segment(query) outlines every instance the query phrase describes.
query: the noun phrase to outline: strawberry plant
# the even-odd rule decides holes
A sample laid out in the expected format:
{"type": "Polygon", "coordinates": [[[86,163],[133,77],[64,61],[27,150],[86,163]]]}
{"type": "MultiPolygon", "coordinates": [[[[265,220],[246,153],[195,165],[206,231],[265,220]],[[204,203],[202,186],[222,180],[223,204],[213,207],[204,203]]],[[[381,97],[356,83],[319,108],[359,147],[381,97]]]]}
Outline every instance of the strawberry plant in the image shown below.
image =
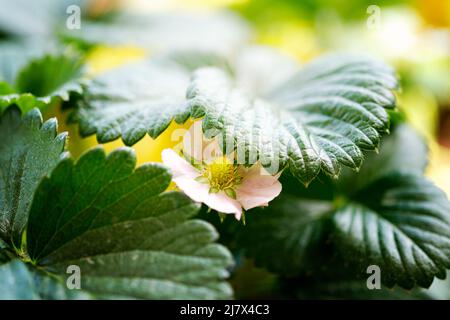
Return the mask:
{"type": "Polygon", "coordinates": [[[105,19],[90,17],[79,30],[64,29],[65,7],[48,0],[40,3],[33,19],[40,32],[32,41],[20,19],[9,21],[5,13],[26,19],[33,1],[1,1],[0,33],[6,37],[0,41],[0,299],[217,299],[267,297],[308,298],[443,298],[427,288],[437,279],[445,279],[450,265],[450,204],[445,194],[423,175],[428,159],[427,141],[406,122],[396,103],[399,86],[396,71],[376,57],[342,53],[326,54],[303,65],[274,48],[251,44],[248,27],[231,14],[220,14],[214,19],[166,14],[146,17],[124,12],[105,19]],[[131,61],[104,72],[91,72],[90,54],[101,45],[118,45],[131,43],[152,52],[138,61],[131,61]],[[163,147],[161,162],[137,164],[135,145],[149,138],[156,140],[167,133],[178,143],[163,147]],[[79,139],[94,136],[99,143],[78,157],[69,152],[79,139]],[[368,286],[371,269],[380,273],[381,282],[374,291],[368,286]],[[123,146],[106,152],[102,144],[120,140],[123,146]],[[58,128],[58,124],[74,129],[69,134],[58,128]]]}

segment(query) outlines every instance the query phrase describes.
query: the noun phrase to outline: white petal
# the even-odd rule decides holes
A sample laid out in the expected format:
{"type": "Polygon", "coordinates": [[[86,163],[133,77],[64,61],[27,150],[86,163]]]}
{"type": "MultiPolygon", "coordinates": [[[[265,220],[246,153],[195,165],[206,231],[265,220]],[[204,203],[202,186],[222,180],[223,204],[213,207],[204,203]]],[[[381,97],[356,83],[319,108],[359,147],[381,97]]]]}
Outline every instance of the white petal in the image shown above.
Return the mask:
{"type": "Polygon", "coordinates": [[[201,174],[188,162],[171,149],[164,149],[162,152],[162,160],[164,164],[170,168],[174,179],[178,177],[185,176],[193,179],[201,174]]]}
{"type": "Polygon", "coordinates": [[[280,194],[282,188],[281,184],[278,180],[278,176],[273,176],[269,174],[264,170],[259,163],[258,163],[245,171],[242,182],[236,189],[237,199],[244,209],[248,210],[255,207],[263,206],[267,206],[268,202],[272,200],[280,194]]]}
{"type": "Polygon", "coordinates": [[[235,214],[236,218],[239,220],[242,213],[242,209],[239,202],[229,197],[222,191],[215,193],[209,193],[210,186],[207,184],[201,183],[195,180],[185,176],[181,176],[172,180],[177,184],[177,186],[189,197],[195,201],[204,203],[213,209],[223,213],[231,214],[235,214]]]}

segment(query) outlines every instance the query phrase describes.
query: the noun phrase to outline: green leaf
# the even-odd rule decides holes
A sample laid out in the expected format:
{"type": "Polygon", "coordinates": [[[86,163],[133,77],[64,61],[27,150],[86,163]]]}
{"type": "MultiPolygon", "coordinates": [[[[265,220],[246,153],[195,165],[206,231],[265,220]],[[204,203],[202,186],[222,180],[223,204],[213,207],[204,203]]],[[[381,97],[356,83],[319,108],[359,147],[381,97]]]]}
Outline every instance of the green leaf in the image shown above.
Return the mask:
{"type": "Polygon", "coordinates": [[[232,262],[229,252],[223,247],[212,242],[219,236],[212,226],[202,221],[189,219],[198,212],[198,206],[179,192],[163,192],[172,180],[169,171],[159,164],[146,164],[134,169],[136,160],[132,149],[121,148],[106,156],[102,149],[94,149],[86,153],[75,163],[69,158],[62,160],[52,173],[51,177],[43,179],[37,191],[31,208],[27,234],[27,252],[32,263],[51,273],[63,275],[70,264],[80,266],[82,276],[81,288],[100,297],[115,296],[137,298],[172,299],[207,299],[228,298],[232,295],[231,288],[223,280],[228,274],[226,269],[232,262]]]}
{"type": "MultiPolygon", "coordinates": [[[[5,41],[0,43],[0,81],[4,81],[2,86],[6,86],[5,83],[13,84],[13,83],[18,72],[35,53],[37,46],[35,46],[35,42],[25,42],[5,41]]],[[[14,92],[12,89],[8,90],[0,90],[0,94],[12,93],[14,92]]]]}
{"type": "Polygon", "coordinates": [[[332,209],[332,204],[326,201],[306,199],[284,194],[271,203],[270,208],[254,210],[247,215],[247,226],[239,232],[239,242],[246,250],[247,254],[255,258],[256,265],[261,265],[272,271],[286,275],[295,275],[301,272],[319,271],[320,267],[317,261],[325,249],[326,233],[328,229],[327,222],[327,217],[332,209]]]}
{"type": "MultiPolygon", "coordinates": [[[[221,135],[228,147],[241,148],[238,153],[245,156],[244,162],[248,164],[258,159],[272,172],[288,167],[298,179],[307,184],[322,171],[337,178],[342,164],[355,169],[359,168],[363,159],[363,150],[373,150],[377,148],[382,133],[387,131],[389,123],[386,108],[392,108],[395,104],[392,92],[397,83],[392,71],[385,65],[371,59],[354,56],[329,56],[313,62],[297,72],[298,66],[291,60],[267,49],[254,48],[246,50],[227,65],[220,59],[215,59],[223,69],[210,67],[197,70],[188,86],[189,70],[194,66],[201,67],[201,62],[171,57],[175,64],[135,65],[111,73],[100,78],[72,118],[80,123],[80,130],[83,135],[97,134],[99,142],[107,142],[121,137],[128,146],[135,143],[148,132],[154,139],[167,127],[172,119],[183,123],[189,115],[193,118],[203,118],[203,130],[209,136],[221,135]]],[[[210,65],[212,60],[206,58],[203,65],[210,65]]]]}
{"type": "Polygon", "coordinates": [[[45,102],[49,103],[51,98],[58,97],[65,101],[69,100],[69,93],[74,92],[82,94],[82,87],[76,80],[80,79],[82,75],[82,61],[79,57],[67,54],[60,55],[47,55],[32,61],[23,69],[19,73],[16,80],[16,88],[21,92],[28,92],[40,98],[45,102]]]}
{"type": "Polygon", "coordinates": [[[10,94],[14,92],[13,88],[6,82],[0,82],[0,94],[10,94]]]}
{"type": "Polygon", "coordinates": [[[5,250],[0,250],[0,265],[5,263],[9,261],[10,261],[10,257],[7,254],[5,250]]]}
{"type": "Polygon", "coordinates": [[[339,181],[339,187],[344,194],[350,194],[363,188],[367,185],[375,181],[381,177],[400,171],[415,172],[419,174],[423,173],[428,163],[428,149],[424,138],[418,135],[413,128],[402,124],[399,129],[395,130],[395,134],[384,140],[381,152],[381,156],[375,155],[369,155],[368,159],[361,168],[357,176],[350,170],[344,170],[339,181]]]}
{"type": "Polygon", "coordinates": [[[382,134],[388,130],[388,115],[385,109],[395,106],[394,96],[390,90],[395,88],[396,80],[391,70],[383,64],[367,58],[335,55],[321,58],[307,66],[277,86],[263,90],[250,90],[256,86],[246,83],[240,85],[240,78],[234,79],[219,69],[211,68],[201,69],[195,72],[187,94],[193,117],[203,116],[203,131],[212,130],[211,137],[220,133],[227,143],[231,141],[239,145],[245,155],[252,154],[257,156],[265,166],[278,169],[289,167],[294,176],[307,185],[322,171],[333,177],[337,177],[342,164],[357,170],[363,161],[363,150],[373,150],[377,148],[382,134]]]}
{"type": "Polygon", "coordinates": [[[59,280],[51,278],[39,272],[32,271],[22,262],[16,259],[6,264],[0,265],[0,300],[25,300],[48,299],[52,300],[79,299],[86,299],[90,298],[90,295],[82,291],[76,290],[68,290],[59,280]]]}
{"type": "Polygon", "coordinates": [[[33,108],[37,108],[42,110],[46,105],[46,104],[38,99],[33,95],[29,93],[23,93],[21,94],[14,93],[10,94],[0,95],[0,111],[7,108],[9,106],[14,105],[18,107],[22,112],[26,113],[33,109],[33,108]]]}
{"type": "Polygon", "coordinates": [[[121,137],[126,145],[133,145],[147,133],[154,139],[167,128],[174,117],[176,117],[177,122],[184,122],[188,116],[185,99],[185,91],[189,81],[189,73],[180,65],[168,62],[148,62],[132,64],[104,73],[93,81],[85,98],[86,102],[72,115],[70,121],[80,123],[80,132],[84,137],[96,133],[99,142],[104,143],[121,137]]]}
{"type": "Polygon", "coordinates": [[[37,109],[33,109],[21,118],[21,112],[15,107],[9,107],[0,118],[0,238],[6,242],[20,248],[22,233],[27,222],[28,214],[36,187],[42,178],[50,173],[62,156],[66,137],[65,133],[57,134],[57,121],[53,118],[43,122],[41,114],[37,109]]]}
{"type": "Polygon", "coordinates": [[[83,90],[82,86],[83,62],[80,57],[70,54],[60,54],[56,55],[46,55],[32,60],[20,70],[16,76],[14,85],[10,85],[10,92],[0,92],[0,110],[10,105],[15,104],[25,112],[35,107],[41,108],[52,103],[56,99],[60,99],[64,101],[68,101],[71,93],[76,93],[81,94],[83,90]]]}
{"type": "Polygon", "coordinates": [[[446,269],[450,269],[450,206],[445,194],[421,176],[408,173],[397,173],[381,178],[366,189],[360,191],[364,198],[356,196],[357,204],[353,201],[341,208],[337,209],[333,216],[334,234],[338,248],[345,257],[356,260],[362,269],[372,264],[378,265],[382,271],[384,283],[390,287],[397,283],[406,288],[411,288],[417,285],[429,288],[435,276],[441,279],[446,277],[446,269]]]}
{"type": "Polygon", "coordinates": [[[416,286],[429,287],[435,277],[444,278],[450,266],[450,204],[445,194],[425,178],[421,172],[426,161],[424,141],[405,126],[399,126],[382,145],[380,155],[369,156],[361,174],[346,172],[342,179],[334,182],[325,180],[313,182],[311,190],[303,188],[292,188],[293,182],[283,183],[284,192],[268,209],[247,214],[248,233],[240,236],[242,244],[250,255],[256,258],[256,262],[272,271],[288,276],[299,275],[312,272],[323,278],[340,272],[363,275],[368,265],[379,265],[382,282],[389,288],[396,284],[408,289],[416,286]],[[317,266],[329,265],[328,270],[317,266]],[[333,265],[329,261],[339,261],[333,265]],[[333,195],[329,196],[330,189],[333,195]]]}

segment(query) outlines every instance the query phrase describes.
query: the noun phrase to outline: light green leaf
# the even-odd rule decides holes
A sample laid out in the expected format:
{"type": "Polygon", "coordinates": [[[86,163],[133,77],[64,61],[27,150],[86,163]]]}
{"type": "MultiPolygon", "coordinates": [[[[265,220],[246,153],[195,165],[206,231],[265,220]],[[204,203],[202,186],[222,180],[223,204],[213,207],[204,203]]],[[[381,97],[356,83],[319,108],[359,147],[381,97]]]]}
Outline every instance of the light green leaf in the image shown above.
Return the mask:
{"type": "Polygon", "coordinates": [[[250,255],[256,258],[256,262],[272,271],[288,276],[312,271],[322,278],[341,272],[364,276],[368,265],[378,265],[381,269],[383,283],[389,288],[396,284],[408,289],[416,286],[429,287],[434,278],[444,278],[450,266],[450,204],[445,194],[420,174],[426,160],[425,154],[416,154],[426,150],[422,139],[405,126],[400,126],[382,145],[380,155],[371,155],[363,168],[366,181],[355,173],[346,172],[343,179],[333,182],[323,179],[312,184],[311,189],[293,188],[291,180],[285,177],[283,194],[267,209],[247,215],[248,234],[242,235],[242,244],[250,255]],[[329,271],[319,267],[329,265],[329,271]],[[319,203],[324,209],[317,208],[319,203]]]}
{"type": "Polygon", "coordinates": [[[32,263],[49,272],[62,275],[70,264],[81,267],[81,288],[98,296],[115,296],[137,298],[172,299],[205,299],[228,298],[232,295],[231,288],[223,280],[228,274],[226,269],[232,262],[229,252],[223,247],[213,243],[218,237],[217,232],[206,222],[190,219],[198,210],[198,206],[179,192],[164,192],[171,180],[171,176],[166,168],[158,164],[146,164],[134,169],[136,160],[131,148],[122,148],[106,156],[102,149],[95,149],[85,154],[75,163],[70,159],[63,159],[49,177],[43,180],[38,188],[31,208],[27,234],[27,252],[32,263]]]}
{"type": "Polygon", "coordinates": [[[10,84],[10,88],[9,92],[0,92],[0,111],[7,106],[14,104],[26,112],[35,107],[42,108],[51,103],[56,99],[60,99],[64,101],[68,101],[71,93],[76,93],[81,94],[83,90],[82,85],[82,69],[83,63],[80,57],[70,54],[59,54],[55,55],[47,55],[32,60],[19,71],[15,78],[14,84],[10,84]]]}
{"type": "Polygon", "coordinates": [[[7,243],[20,248],[22,233],[27,222],[28,214],[36,187],[42,178],[50,173],[61,158],[66,138],[66,133],[57,135],[57,121],[53,118],[43,123],[42,117],[38,109],[33,109],[21,118],[21,113],[15,106],[6,110],[0,118],[0,237],[7,243]]]}
{"type": "Polygon", "coordinates": [[[77,290],[68,290],[61,281],[47,276],[42,273],[32,270],[19,260],[14,260],[6,264],[0,265],[0,300],[33,300],[42,299],[49,300],[82,299],[87,299],[91,296],[85,292],[77,290]]]}
{"type": "Polygon", "coordinates": [[[67,54],[59,55],[47,55],[39,59],[33,60],[23,69],[19,73],[16,80],[16,88],[21,92],[29,92],[43,100],[44,102],[49,103],[51,98],[58,97],[65,101],[69,100],[69,93],[74,92],[81,94],[82,90],[80,83],[73,80],[80,80],[82,73],[82,60],[78,57],[67,54]]]}

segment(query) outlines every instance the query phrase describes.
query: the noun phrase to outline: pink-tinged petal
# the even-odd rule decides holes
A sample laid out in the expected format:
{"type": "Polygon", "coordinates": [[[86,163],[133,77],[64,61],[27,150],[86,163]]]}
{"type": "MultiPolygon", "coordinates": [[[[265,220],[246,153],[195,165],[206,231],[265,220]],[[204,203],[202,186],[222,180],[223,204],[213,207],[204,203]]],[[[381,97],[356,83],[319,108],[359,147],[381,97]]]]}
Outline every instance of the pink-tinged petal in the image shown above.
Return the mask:
{"type": "Polygon", "coordinates": [[[215,193],[209,193],[210,186],[207,184],[201,183],[197,181],[186,176],[181,176],[173,179],[176,185],[189,197],[196,202],[200,202],[204,203],[209,207],[217,211],[224,213],[231,214],[235,214],[236,219],[240,219],[242,213],[242,209],[239,202],[229,197],[222,191],[215,193]]]}
{"type": "Polygon", "coordinates": [[[231,214],[234,214],[236,219],[240,220],[242,213],[242,207],[240,203],[236,200],[229,197],[222,191],[216,193],[211,193],[208,198],[205,199],[204,203],[213,209],[219,212],[231,214]]]}
{"type": "Polygon", "coordinates": [[[256,207],[263,206],[267,206],[269,202],[278,196],[282,189],[281,183],[278,180],[278,175],[274,176],[267,173],[258,163],[254,165],[243,173],[243,179],[241,184],[236,189],[237,200],[242,206],[246,210],[256,207]]]}
{"type": "Polygon", "coordinates": [[[172,173],[174,179],[178,177],[185,176],[194,179],[201,174],[188,162],[171,149],[164,149],[162,152],[162,160],[165,165],[169,167],[172,173]]]}

